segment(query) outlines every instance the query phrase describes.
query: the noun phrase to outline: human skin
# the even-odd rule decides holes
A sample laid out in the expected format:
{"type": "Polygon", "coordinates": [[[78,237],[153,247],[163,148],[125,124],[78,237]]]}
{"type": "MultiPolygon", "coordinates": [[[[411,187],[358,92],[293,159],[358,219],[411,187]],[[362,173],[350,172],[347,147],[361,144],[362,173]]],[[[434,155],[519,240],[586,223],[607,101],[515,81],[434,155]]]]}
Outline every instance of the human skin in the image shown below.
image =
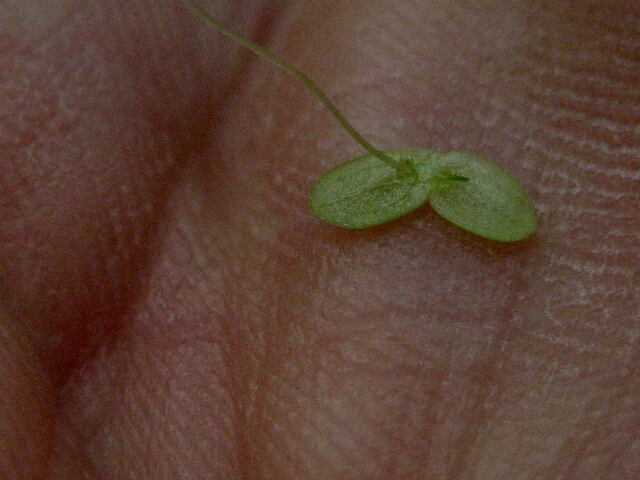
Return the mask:
{"type": "Polygon", "coordinates": [[[631,480],[640,478],[640,227],[637,210],[640,199],[640,6],[631,1],[433,1],[331,0],[219,2],[210,8],[228,24],[277,51],[315,79],[378,148],[469,149],[495,158],[522,183],[535,201],[541,227],[532,239],[516,244],[491,243],[455,228],[426,207],[399,221],[365,231],[345,231],[321,223],[308,212],[308,193],[323,170],[363,153],[302,86],[212,31],[177,2],[142,0],[4,0],[0,8],[0,479],[246,479],[631,480]]]}

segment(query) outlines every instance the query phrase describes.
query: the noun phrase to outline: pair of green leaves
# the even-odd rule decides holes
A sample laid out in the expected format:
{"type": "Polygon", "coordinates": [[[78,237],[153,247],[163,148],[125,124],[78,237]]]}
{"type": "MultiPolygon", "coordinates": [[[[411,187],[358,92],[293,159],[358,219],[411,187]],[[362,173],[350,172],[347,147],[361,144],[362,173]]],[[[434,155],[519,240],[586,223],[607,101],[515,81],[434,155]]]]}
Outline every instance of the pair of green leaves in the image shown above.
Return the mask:
{"type": "Polygon", "coordinates": [[[483,237],[504,242],[523,240],[536,230],[536,218],[533,205],[516,180],[490,159],[468,152],[454,152],[446,153],[424,150],[382,152],[369,143],[348,120],[311,78],[280,57],[228,28],[192,0],[184,0],[188,6],[211,26],[234,42],[246,48],[286,73],[306,87],[327,109],[347,133],[369,153],[329,171],[320,178],[311,195],[311,208],[318,217],[331,224],[347,228],[361,229],[381,224],[403,216],[428,202],[439,214],[460,227],[483,237]]]}
{"type": "Polygon", "coordinates": [[[381,224],[406,215],[428,202],[436,212],[459,227],[486,238],[505,242],[523,240],[536,230],[536,217],[533,205],[517,181],[497,164],[489,159],[469,152],[453,152],[447,153],[425,150],[385,152],[389,156],[404,168],[395,168],[374,155],[367,155],[345,163],[325,173],[316,184],[311,196],[311,208],[316,215],[327,223],[346,228],[361,229],[381,224]]]}

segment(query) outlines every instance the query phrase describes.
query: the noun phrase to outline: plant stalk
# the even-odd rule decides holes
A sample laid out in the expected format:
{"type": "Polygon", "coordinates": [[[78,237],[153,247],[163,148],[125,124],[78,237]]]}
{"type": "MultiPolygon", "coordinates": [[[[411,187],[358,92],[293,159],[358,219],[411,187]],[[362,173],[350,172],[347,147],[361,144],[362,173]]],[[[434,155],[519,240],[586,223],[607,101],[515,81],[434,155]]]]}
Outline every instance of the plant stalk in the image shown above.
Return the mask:
{"type": "Polygon", "coordinates": [[[278,56],[266,49],[252,42],[242,35],[231,30],[201,7],[195,4],[193,0],[184,0],[189,8],[204,19],[208,24],[233,41],[272,63],[299,81],[325,106],[338,122],[356,142],[360,144],[365,150],[396,170],[396,174],[407,173],[414,173],[412,166],[397,161],[375,147],[365,139],[313,80],[305,74],[278,56]]]}

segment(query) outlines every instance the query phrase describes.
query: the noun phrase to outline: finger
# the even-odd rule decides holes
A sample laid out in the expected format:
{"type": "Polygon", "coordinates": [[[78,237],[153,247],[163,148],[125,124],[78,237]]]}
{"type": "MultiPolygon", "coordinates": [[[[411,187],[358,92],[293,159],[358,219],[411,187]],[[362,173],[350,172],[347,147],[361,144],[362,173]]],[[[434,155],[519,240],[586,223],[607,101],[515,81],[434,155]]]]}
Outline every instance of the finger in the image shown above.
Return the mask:
{"type": "Polygon", "coordinates": [[[636,264],[639,224],[633,213],[637,199],[638,143],[635,44],[629,42],[634,16],[608,18],[604,10],[577,4],[549,10],[523,3],[470,7],[466,3],[398,6],[366,3],[343,5],[327,18],[325,7],[306,4],[291,12],[290,23],[273,44],[328,89],[363,131],[383,148],[432,146],[446,150],[464,147],[491,155],[522,180],[537,201],[542,223],[538,239],[518,247],[503,247],[474,240],[424,212],[394,226],[366,234],[329,233],[308,215],[305,193],[322,169],[356,155],[358,151],[306,94],[268,67],[258,67],[246,88],[249,93],[230,107],[227,126],[211,156],[230,159],[228,231],[215,237],[205,230],[215,257],[229,255],[237,272],[224,295],[232,306],[233,331],[246,322],[248,331],[238,344],[254,346],[259,337],[257,364],[270,366],[259,379],[254,401],[262,406],[262,417],[246,419],[248,449],[260,457],[251,465],[265,477],[341,478],[418,477],[426,470],[435,477],[490,478],[524,475],[533,478],[579,474],[596,479],[637,469],[633,439],[637,434],[635,413],[638,384],[628,370],[637,353],[638,268],[636,264]],[[605,454],[594,459],[594,451],[620,452],[621,458],[605,454]]]}
{"type": "Polygon", "coordinates": [[[524,183],[536,199],[542,218],[539,239],[513,248],[473,239],[424,211],[394,225],[364,233],[344,233],[319,224],[306,212],[306,191],[322,169],[358,153],[302,89],[297,89],[268,68],[256,66],[241,83],[235,99],[222,114],[228,128],[217,131],[202,162],[195,164],[172,230],[162,249],[162,266],[152,271],[149,290],[126,335],[102,353],[90,374],[76,376],[68,409],[71,430],[90,446],[91,458],[104,472],[116,467],[119,475],[200,475],[211,470],[223,478],[474,478],[580,476],[634,478],[637,384],[628,369],[637,350],[634,316],[638,303],[633,239],[638,227],[632,216],[636,131],[625,122],[634,115],[633,69],[611,79],[610,62],[626,66],[628,23],[608,20],[604,12],[572,4],[566,11],[512,3],[471,8],[466,4],[405,5],[338,3],[328,16],[326,5],[299,3],[277,25],[271,45],[284,52],[328,89],[362,130],[382,147],[434,145],[443,149],[466,147],[497,158],[524,183]],[[597,108],[601,83],[615,82],[616,122],[597,108]],[[616,252],[593,259],[592,250],[604,242],[616,252]],[[596,132],[597,143],[584,140],[585,129],[596,132]],[[134,436],[142,425],[149,426],[144,438],[134,436]],[[92,436],[83,435],[86,425],[96,426],[92,436]],[[140,458],[163,458],[151,466],[140,458]],[[606,283],[620,295],[601,291],[606,283]],[[593,293],[598,303],[583,301],[593,293]]]}
{"type": "MultiPolygon", "coordinates": [[[[101,342],[108,341],[122,323],[122,317],[141,291],[141,278],[151,262],[158,230],[165,220],[165,205],[189,151],[197,150],[214,117],[223,90],[240,61],[234,52],[206,51],[196,40],[198,28],[180,5],[149,2],[80,2],[72,0],[57,2],[41,1],[29,2],[8,1],[0,4],[0,302],[3,306],[1,318],[0,366],[3,399],[0,411],[0,477],[10,479],[33,479],[45,474],[55,445],[65,454],[64,475],[74,479],[91,472],[81,447],[68,436],[53,437],[59,418],[62,387],[101,342]]],[[[223,6],[222,13],[243,16],[242,10],[223,6]]]]}
{"type": "Polygon", "coordinates": [[[231,56],[199,49],[191,18],[180,5],[143,2],[11,2],[3,5],[2,37],[6,46],[2,58],[0,85],[3,101],[0,107],[1,131],[0,234],[0,267],[4,298],[10,313],[34,324],[42,354],[58,361],[65,352],[73,352],[65,362],[73,362],[79,345],[107,332],[138,291],[137,279],[152,255],[153,238],[163,219],[163,208],[188,152],[198,148],[203,134],[215,118],[215,107],[236,63],[231,56]]]}

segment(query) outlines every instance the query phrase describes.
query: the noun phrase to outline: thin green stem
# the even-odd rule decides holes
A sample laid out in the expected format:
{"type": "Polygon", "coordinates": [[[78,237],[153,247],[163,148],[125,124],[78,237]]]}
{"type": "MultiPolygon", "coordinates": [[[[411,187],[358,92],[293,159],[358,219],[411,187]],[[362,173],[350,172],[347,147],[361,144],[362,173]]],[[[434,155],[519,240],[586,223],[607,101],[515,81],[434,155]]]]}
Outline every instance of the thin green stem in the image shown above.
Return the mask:
{"type": "Polygon", "coordinates": [[[350,136],[367,151],[400,173],[411,172],[411,167],[395,160],[375,147],[362,136],[311,78],[278,56],[266,49],[252,42],[242,35],[232,31],[201,7],[197,5],[191,0],[184,0],[188,7],[198,14],[209,24],[222,34],[261,57],[267,60],[302,83],[329,111],[350,136]]]}

